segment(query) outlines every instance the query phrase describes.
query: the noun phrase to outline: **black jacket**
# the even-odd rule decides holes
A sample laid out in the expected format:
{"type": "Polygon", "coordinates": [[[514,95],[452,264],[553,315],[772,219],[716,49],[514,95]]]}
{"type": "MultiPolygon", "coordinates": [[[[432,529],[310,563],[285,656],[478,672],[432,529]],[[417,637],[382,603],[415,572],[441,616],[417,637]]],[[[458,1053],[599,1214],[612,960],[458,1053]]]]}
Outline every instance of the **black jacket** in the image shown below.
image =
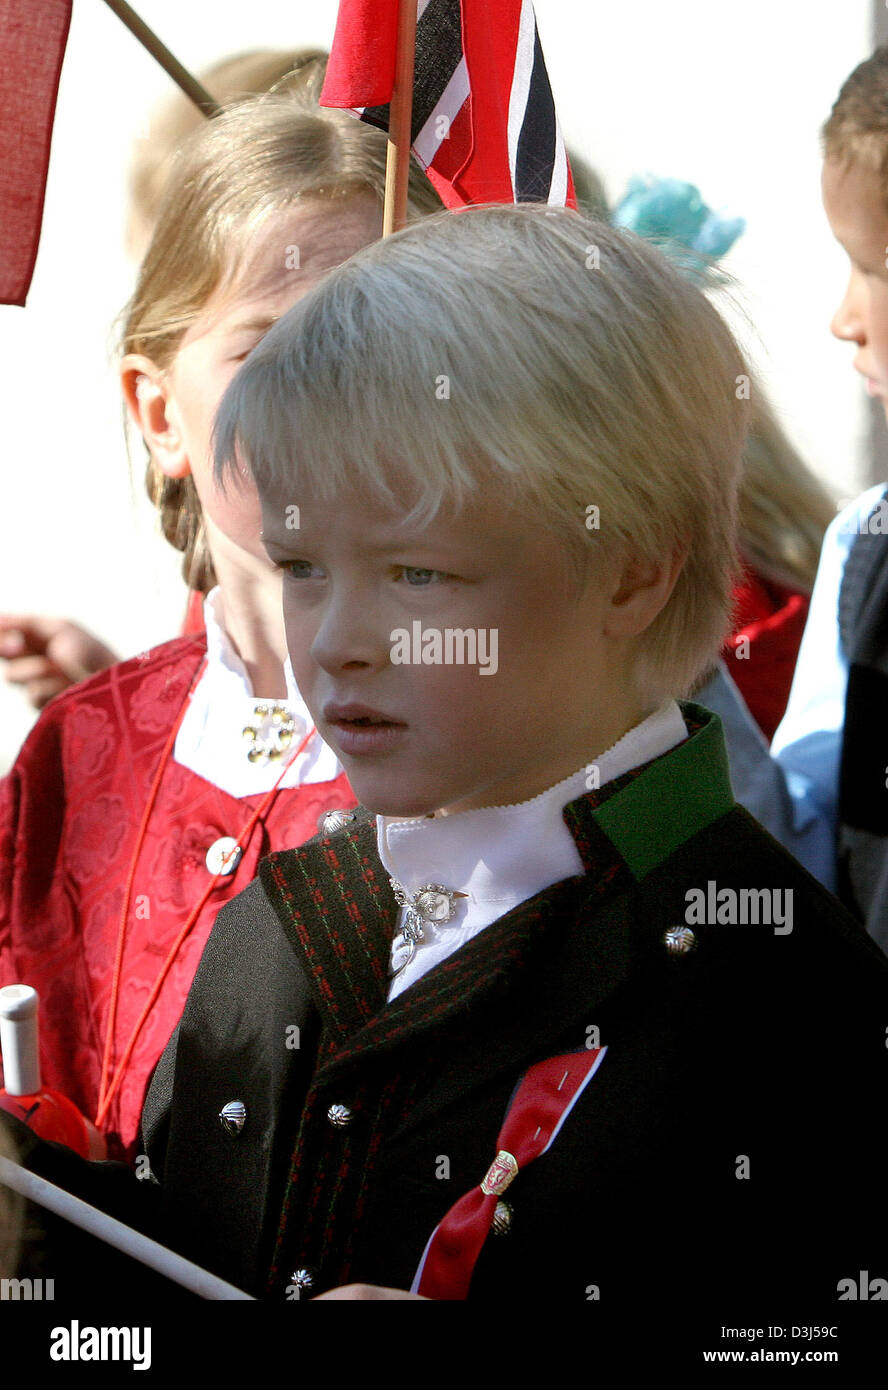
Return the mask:
{"type": "MultiPolygon", "coordinates": [[[[644,768],[570,804],[564,814],[587,872],[555,885],[501,918],[387,1006],[386,964],[397,905],[375,850],[375,821],[365,812],[342,831],[262,861],[259,879],[219,912],[181,1021],[152,1081],[142,1122],[154,1183],[117,1180],[116,1210],[244,1289],[279,1302],[295,1297],[294,1270],[313,1271],[312,1292],[356,1280],[408,1289],[428,1238],[451,1206],[485,1177],[515,1085],[531,1064],[600,1039],[608,1051],[549,1152],[520,1172],[509,1190],[511,1229],[487,1238],[471,1281],[470,1299],[593,1301],[635,1312],[670,1297],[727,1310],[754,1303],[778,1312],[791,1294],[815,1318],[835,1308],[838,1282],[864,1269],[888,1275],[882,1141],[888,1062],[888,960],[840,905],[733,801],[719,720],[699,707],[684,705],[690,739],[644,768]],[[688,924],[689,893],[773,889],[792,894],[791,931],[769,924],[688,924]],[[242,1133],[228,1134],[218,1114],[233,1099],[247,1107],[242,1133]],[[328,1118],[334,1103],[351,1112],[344,1128],[328,1118]]],[[[76,1188],[85,1168],[36,1146],[27,1161],[76,1188]]],[[[90,1196],[111,1180],[92,1169],[90,1196]]]]}

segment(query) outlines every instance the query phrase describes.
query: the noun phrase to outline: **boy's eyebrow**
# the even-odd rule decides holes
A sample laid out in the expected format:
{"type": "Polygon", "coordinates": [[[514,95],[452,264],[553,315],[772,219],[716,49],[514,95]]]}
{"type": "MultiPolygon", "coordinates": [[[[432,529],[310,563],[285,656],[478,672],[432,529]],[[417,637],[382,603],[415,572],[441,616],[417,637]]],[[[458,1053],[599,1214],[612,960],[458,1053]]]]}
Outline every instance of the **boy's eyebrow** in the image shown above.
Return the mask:
{"type": "MultiPolygon", "coordinates": [[[[263,530],[260,538],[268,552],[283,558],[311,547],[311,541],[303,531],[291,531],[263,530]]],[[[404,537],[403,541],[380,541],[375,546],[373,541],[363,541],[363,548],[368,555],[375,556],[398,555],[408,549],[421,554],[425,550],[431,550],[434,554],[435,559],[442,560],[442,549],[441,542],[436,542],[434,538],[429,538],[424,541],[411,541],[410,537],[404,537]]],[[[452,555],[447,563],[459,564],[466,562],[466,556],[452,555]]],[[[452,544],[449,552],[453,552],[452,544]]]]}
{"type": "MultiPolygon", "coordinates": [[[[407,547],[417,550],[440,550],[440,543],[431,538],[424,540],[414,540],[407,536],[405,539],[375,543],[368,541],[363,542],[363,548],[370,554],[392,554],[403,550],[407,547]]],[[[285,536],[274,531],[262,530],[261,541],[268,547],[283,551],[297,550],[304,547],[306,540],[300,530],[288,531],[285,536]]]]}

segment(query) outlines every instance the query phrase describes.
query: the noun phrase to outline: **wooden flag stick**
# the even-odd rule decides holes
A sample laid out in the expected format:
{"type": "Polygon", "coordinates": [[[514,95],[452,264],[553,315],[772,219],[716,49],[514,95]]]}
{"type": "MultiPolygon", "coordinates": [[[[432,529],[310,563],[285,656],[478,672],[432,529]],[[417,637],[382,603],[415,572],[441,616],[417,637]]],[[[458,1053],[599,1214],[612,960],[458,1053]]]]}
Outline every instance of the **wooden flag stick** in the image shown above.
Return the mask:
{"type": "Polygon", "coordinates": [[[251,1296],[85,1202],[8,1159],[0,1157],[0,1184],[7,1186],[27,1199],[47,1209],[204,1299],[254,1301],[251,1296]]]}
{"type": "Polygon", "coordinates": [[[155,59],[192,102],[208,117],[216,115],[222,108],[207,91],[175,57],[125,0],[105,0],[105,2],[136,38],[155,59]]]}
{"type": "Polygon", "coordinates": [[[398,28],[394,87],[390,104],[384,203],[383,238],[405,226],[410,154],[417,0],[399,0],[398,28]]]}

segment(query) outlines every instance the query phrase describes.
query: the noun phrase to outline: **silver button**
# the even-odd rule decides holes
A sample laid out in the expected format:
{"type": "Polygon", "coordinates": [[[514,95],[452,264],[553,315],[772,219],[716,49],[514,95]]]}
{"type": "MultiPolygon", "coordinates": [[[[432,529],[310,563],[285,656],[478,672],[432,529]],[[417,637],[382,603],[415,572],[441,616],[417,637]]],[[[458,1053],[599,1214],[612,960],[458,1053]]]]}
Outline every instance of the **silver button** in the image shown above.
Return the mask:
{"type": "Polygon", "coordinates": [[[349,1125],[353,1117],[353,1113],[350,1108],[342,1104],[332,1104],[327,1111],[327,1119],[332,1126],[338,1128],[344,1128],[349,1125]]]}
{"type": "Polygon", "coordinates": [[[491,1228],[494,1235],[499,1236],[507,1234],[511,1227],[513,1216],[513,1206],[508,1202],[499,1199],[496,1205],[491,1228]]]}
{"type": "Polygon", "coordinates": [[[229,875],[235,872],[242,856],[242,850],[233,837],[225,836],[218,839],[211,845],[206,854],[206,867],[211,874],[229,875]]]}
{"type": "Polygon", "coordinates": [[[670,954],[683,955],[693,950],[696,945],[696,936],[687,926],[671,926],[664,934],[663,940],[670,954]]]}
{"type": "Polygon", "coordinates": [[[350,810],[337,809],[323,813],[318,819],[318,830],[326,836],[330,836],[342,829],[348,824],[355,819],[356,811],[350,810]]]}
{"type": "Polygon", "coordinates": [[[238,1136],[242,1131],[245,1125],[247,1112],[244,1103],[239,1100],[234,1100],[225,1104],[219,1114],[219,1118],[223,1128],[229,1135],[238,1136]]]}

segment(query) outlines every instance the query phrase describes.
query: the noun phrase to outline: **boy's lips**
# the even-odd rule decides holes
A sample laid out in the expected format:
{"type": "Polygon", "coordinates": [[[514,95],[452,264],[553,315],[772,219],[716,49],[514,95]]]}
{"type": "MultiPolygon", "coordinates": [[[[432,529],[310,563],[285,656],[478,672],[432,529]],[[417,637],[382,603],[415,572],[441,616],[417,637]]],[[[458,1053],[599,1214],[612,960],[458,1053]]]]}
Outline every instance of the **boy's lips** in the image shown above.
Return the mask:
{"type": "Polygon", "coordinates": [[[370,707],[355,703],[341,705],[331,704],[325,705],[322,712],[323,718],[329,727],[341,752],[348,754],[368,754],[386,752],[401,740],[407,729],[406,724],[370,707]]]}

